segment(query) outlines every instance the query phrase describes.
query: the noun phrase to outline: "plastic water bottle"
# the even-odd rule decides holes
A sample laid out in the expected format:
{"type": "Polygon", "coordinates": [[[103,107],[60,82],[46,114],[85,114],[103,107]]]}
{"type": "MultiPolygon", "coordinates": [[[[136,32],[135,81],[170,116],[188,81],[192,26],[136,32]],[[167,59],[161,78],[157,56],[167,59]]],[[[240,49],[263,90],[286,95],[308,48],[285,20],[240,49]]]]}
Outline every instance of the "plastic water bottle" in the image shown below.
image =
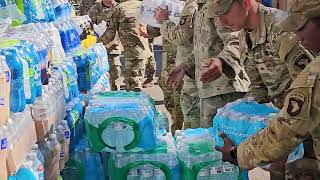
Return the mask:
{"type": "Polygon", "coordinates": [[[48,22],[53,22],[56,18],[52,3],[52,1],[50,0],[44,0],[42,4],[42,7],[44,11],[45,16],[45,20],[48,22]]]}
{"type": "Polygon", "coordinates": [[[127,176],[127,180],[139,180],[140,178],[139,174],[138,169],[131,169],[128,174],[127,176]]]}
{"type": "Polygon", "coordinates": [[[36,68],[34,62],[31,58],[30,54],[27,52],[26,47],[22,45],[17,45],[19,46],[16,46],[18,52],[25,67],[26,64],[24,63],[27,63],[28,67],[26,71],[23,72],[25,72],[24,77],[30,77],[28,78],[30,79],[26,78],[26,79],[25,83],[29,81],[29,85],[30,91],[30,96],[26,96],[26,103],[29,104],[33,104],[35,100],[36,96],[35,78],[35,70],[36,68]]]}
{"type": "Polygon", "coordinates": [[[157,180],[166,180],[166,177],[164,173],[161,169],[157,168],[155,169],[154,170],[154,179],[157,180]]]}
{"type": "Polygon", "coordinates": [[[36,97],[38,97],[42,95],[42,90],[41,75],[40,62],[40,58],[38,53],[34,46],[31,42],[27,41],[24,41],[20,43],[22,43],[24,44],[28,55],[29,55],[31,60],[32,60],[34,65],[33,67],[33,71],[34,85],[36,89],[36,97]]]}
{"type": "Polygon", "coordinates": [[[60,173],[59,168],[59,161],[60,157],[61,147],[57,139],[57,138],[56,134],[51,134],[48,140],[49,141],[49,145],[50,151],[49,157],[44,157],[47,158],[48,158],[45,167],[46,167],[45,172],[45,179],[58,179],[60,173]],[[49,165],[49,169],[48,167],[49,165]]]}
{"type": "Polygon", "coordinates": [[[36,180],[44,180],[44,169],[43,165],[37,157],[37,154],[34,152],[30,152],[27,156],[26,161],[31,163],[30,166],[31,164],[31,169],[34,173],[35,174],[36,180]]]}
{"type": "Polygon", "coordinates": [[[32,152],[36,153],[38,159],[44,167],[44,157],[39,148],[38,144],[34,144],[34,146],[32,148],[32,152]]]}
{"type": "Polygon", "coordinates": [[[60,155],[59,166],[60,171],[64,170],[65,164],[67,161],[65,159],[65,152],[66,150],[64,149],[69,148],[66,145],[63,129],[62,125],[58,125],[56,132],[57,133],[57,137],[61,147],[60,155]]]}
{"type": "Polygon", "coordinates": [[[14,49],[7,49],[2,51],[1,50],[1,54],[6,57],[6,62],[10,69],[11,74],[11,78],[10,87],[11,87],[10,94],[10,111],[15,112],[20,112],[24,111],[26,103],[25,89],[24,86],[24,80],[23,65],[18,56],[17,51],[14,49]]]}
{"type": "Polygon", "coordinates": [[[153,178],[153,168],[148,165],[144,165],[142,169],[141,170],[141,180],[152,180],[153,178]]]}
{"type": "Polygon", "coordinates": [[[10,70],[7,64],[4,56],[0,56],[0,124],[1,126],[8,120],[10,112],[9,97],[10,99],[10,87],[11,75],[10,70]]]}
{"type": "Polygon", "coordinates": [[[198,174],[197,176],[197,180],[209,180],[209,171],[206,167],[206,169],[202,169],[198,174]]]}
{"type": "Polygon", "coordinates": [[[101,162],[101,160],[99,154],[95,153],[92,153],[89,148],[86,148],[85,151],[85,164],[84,164],[86,168],[85,169],[85,175],[84,180],[88,180],[93,179],[98,180],[102,180],[104,179],[103,168],[101,162]]]}
{"type": "Polygon", "coordinates": [[[69,157],[69,153],[70,137],[71,133],[69,128],[68,123],[66,120],[62,120],[61,125],[62,125],[62,129],[64,134],[65,142],[65,148],[66,146],[65,150],[64,155],[65,153],[65,160],[68,161],[69,157]]]}

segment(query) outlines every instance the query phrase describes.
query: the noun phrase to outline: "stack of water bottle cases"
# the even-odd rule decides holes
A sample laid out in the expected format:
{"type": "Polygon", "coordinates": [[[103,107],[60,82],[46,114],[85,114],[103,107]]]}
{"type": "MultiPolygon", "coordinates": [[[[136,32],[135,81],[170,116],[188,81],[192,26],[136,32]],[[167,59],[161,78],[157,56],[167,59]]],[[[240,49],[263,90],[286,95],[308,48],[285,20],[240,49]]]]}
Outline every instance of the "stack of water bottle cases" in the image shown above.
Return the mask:
{"type": "MultiPolygon", "coordinates": [[[[106,152],[110,153],[108,160],[107,174],[111,180],[130,180],[149,179],[173,180],[218,179],[225,180],[238,179],[240,175],[239,168],[231,164],[223,162],[221,153],[215,150],[214,139],[207,129],[190,129],[183,131],[177,131],[174,137],[168,131],[168,120],[165,114],[157,112],[153,100],[143,93],[127,92],[109,92],[96,94],[90,98],[84,117],[87,135],[89,139],[92,150],[103,153],[106,152]]],[[[95,175],[91,174],[91,178],[98,179],[95,175]]]]}
{"type": "Polygon", "coordinates": [[[75,17],[73,8],[67,0],[0,0],[0,107],[0,179],[24,180],[39,179],[57,180],[61,178],[60,174],[69,158],[69,150],[73,151],[84,130],[83,117],[86,97],[98,92],[109,91],[108,72],[109,68],[107,52],[103,45],[96,42],[96,38],[91,28],[91,22],[88,16],[75,17]]]}

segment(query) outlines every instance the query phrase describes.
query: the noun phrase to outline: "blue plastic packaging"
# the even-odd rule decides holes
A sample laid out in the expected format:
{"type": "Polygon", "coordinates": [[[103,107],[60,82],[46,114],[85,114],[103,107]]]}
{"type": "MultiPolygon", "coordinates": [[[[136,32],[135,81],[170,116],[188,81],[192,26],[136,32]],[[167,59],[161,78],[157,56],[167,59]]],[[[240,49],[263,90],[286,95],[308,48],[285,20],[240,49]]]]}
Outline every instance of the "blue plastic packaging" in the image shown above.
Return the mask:
{"type": "Polygon", "coordinates": [[[10,48],[12,49],[5,49],[0,51],[0,54],[6,57],[6,61],[10,69],[11,75],[11,80],[10,87],[11,85],[10,96],[10,111],[13,112],[23,112],[25,109],[26,103],[26,99],[24,89],[23,65],[17,53],[16,49],[10,48]]]}

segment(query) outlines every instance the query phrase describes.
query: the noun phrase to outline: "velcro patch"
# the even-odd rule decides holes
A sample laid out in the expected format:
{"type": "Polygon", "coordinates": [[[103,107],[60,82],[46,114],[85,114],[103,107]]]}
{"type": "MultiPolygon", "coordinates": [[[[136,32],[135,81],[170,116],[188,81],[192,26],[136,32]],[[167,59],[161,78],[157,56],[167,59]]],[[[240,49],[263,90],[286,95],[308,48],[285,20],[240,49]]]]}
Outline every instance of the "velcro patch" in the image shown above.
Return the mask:
{"type": "Polygon", "coordinates": [[[294,93],[290,96],[289,101],[288,107],[287,109],[287,113],[291,116],[298,116],[296,115],[300,114],[302,107],[305,101],[305,96],[303,94],[299,93],[294,93]]]}

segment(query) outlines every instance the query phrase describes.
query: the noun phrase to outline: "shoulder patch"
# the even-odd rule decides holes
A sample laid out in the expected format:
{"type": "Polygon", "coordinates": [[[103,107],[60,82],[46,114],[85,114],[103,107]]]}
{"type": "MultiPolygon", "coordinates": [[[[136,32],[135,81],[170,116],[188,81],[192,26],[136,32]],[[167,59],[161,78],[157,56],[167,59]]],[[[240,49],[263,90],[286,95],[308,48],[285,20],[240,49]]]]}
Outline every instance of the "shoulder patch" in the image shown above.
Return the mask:
{"type": "Polygon", "coordinates": [[[287,109],[287,113],[291,116],[296,116],[300,114],[302,107],[305,101],[305,96],[303,94],[299,93],[294,93],[290,96],[289,101],[289,103],[287,109]]]}
{"type": "Polygon", "coordinates": [[[179,25],[180,24],[182,27],[187,21],[188,16],[182,16],[180,19],[179,25]]]}

